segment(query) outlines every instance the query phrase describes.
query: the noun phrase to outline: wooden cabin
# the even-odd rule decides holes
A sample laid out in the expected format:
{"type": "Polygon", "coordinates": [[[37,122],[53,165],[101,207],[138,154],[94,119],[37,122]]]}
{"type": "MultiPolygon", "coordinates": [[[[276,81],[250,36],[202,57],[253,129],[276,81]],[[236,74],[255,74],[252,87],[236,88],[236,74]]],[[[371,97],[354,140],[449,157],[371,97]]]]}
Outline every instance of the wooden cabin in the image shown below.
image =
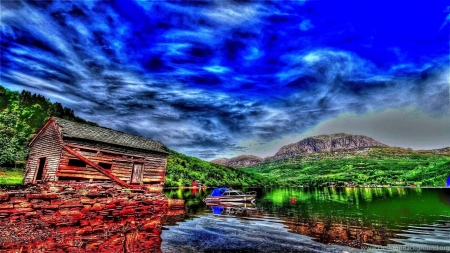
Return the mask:
{"type": "Polygon", "coordinates": [[[161,187],[164,182],[168,154],[168,149],[161,143],[150,139],[117,131],[111,129],[74,122],[68,120],[52,117],[40,130],[29,144],[30,149],[23,182],[25,184],[32,184],[59,181],[113,181],[125,187],[134,188],[150,187],[154,186],[161,187]]]}

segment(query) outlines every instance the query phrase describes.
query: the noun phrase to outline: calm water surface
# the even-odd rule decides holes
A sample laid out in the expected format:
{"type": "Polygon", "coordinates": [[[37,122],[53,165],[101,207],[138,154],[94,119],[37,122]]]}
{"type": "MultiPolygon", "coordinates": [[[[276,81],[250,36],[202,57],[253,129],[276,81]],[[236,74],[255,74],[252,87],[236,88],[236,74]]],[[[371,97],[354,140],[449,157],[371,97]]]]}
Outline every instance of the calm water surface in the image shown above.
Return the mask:
{"type": "Polygon", "coordinates": [[[213,189],[197,191],[187,189],[165,190],[166,196],[186,200],[185,211],[163,226],[162,239],[162,252],[345,252],[357,252],[364,250],[379,252],[450,252],[450,189],[436,188],[431,189],[417,188],[266,188],[262,189],[240,189],[244,191],[255,190],[259,193],[254,204],[236,205],[225,203],[218,205],[208,206],[202,201],[213,189]]]}

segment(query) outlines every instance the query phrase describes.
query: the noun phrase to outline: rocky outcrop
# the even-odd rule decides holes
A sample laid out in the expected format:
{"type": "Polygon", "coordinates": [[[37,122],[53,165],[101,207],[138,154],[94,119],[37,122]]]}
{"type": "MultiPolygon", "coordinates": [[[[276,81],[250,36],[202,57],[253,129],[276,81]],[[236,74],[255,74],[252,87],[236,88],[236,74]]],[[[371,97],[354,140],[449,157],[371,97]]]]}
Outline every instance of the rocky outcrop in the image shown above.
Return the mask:
{"type": "Polygon", "coordinates": [[[215,159],[211,161],[210,162],[212,163],[221,165],[228,166],[227,164],[229,160],[228,158],[217,158],[219,159],[215,159]]]}
{"type": "Polygon", "coordinates": [[[361,135],[354,135],[342,133],[337,133],[339,134],[322,135],[310,137],[304,139],[296,143],[290,144],[282,147],[270,160],[276,160],[281,159],[292,156],[302,154],[308,154],[318,152],[323,152],[340,151],[344,150],[346,151],[354,149],[376,147],[388,147],[388,146],[369,137],[361,135]]]}
{"type": "Polygon", "coordinates": [[[225,158],[216,159],[210,162],[223,165],[234,168],[241,167],[250,166],[258,164],[260,164],[264,159],[260,157],[251,155],[243,155],[229,159],[225,158]]]}
{"type": "Polygon", "coordinates": [[[369,137],[361,135],[354,135],[342,133],[337,134],[323,135],[308,137],[298,142],[284,146],[273,156],[262,158],[250,155],[240,156],[228,159],[226,158],[222,158],[216,159],[210,162],[236,168],[238,167],[253,166],[261,163],[284,159],[290,157],[302,155],[306,156],[313,153],[322,152],[345,151],[355,150],[356,153],[361,149],[375,147],[390,147],[369,137]]]}

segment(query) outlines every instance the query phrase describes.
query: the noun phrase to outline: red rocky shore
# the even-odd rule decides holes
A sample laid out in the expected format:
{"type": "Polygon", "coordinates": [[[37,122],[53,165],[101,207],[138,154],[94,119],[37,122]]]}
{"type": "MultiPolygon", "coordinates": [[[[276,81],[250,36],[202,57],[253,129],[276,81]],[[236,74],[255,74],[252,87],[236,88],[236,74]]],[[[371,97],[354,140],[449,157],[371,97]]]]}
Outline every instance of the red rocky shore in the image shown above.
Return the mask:
{"type": "Polygon", "coordinates": [[[21,190],[0,192],[0,252],[144,252],[160,252],[161,242],[161,230],[162,220],[170,222],[170,215],[179,215],[184,213],[184,202],[179,200],[171,200],[161,193],[141,192],[135,192],[110,183],[50,183],[43,185],[35,185],[21,190]]]}

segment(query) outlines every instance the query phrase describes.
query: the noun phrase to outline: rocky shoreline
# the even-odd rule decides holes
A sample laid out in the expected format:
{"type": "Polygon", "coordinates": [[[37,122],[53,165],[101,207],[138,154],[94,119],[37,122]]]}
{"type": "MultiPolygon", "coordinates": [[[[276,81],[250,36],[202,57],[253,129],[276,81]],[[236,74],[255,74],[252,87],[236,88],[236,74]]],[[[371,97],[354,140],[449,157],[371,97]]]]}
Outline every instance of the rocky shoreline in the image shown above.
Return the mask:
{"type": "Polygon", "coordinates": [[[34,252],[38,251],[71,252],[159,252],[161,243],[161,224],[162,219],[168,220],[167,214],[180,215],[184,210],[184,200],[171,200],[161,193],[151,192],[142,192],[125,189],[111,183],[50,183],[43,185],[35,185],[18,190],[0,191],[0,252],[34,252]]]}

